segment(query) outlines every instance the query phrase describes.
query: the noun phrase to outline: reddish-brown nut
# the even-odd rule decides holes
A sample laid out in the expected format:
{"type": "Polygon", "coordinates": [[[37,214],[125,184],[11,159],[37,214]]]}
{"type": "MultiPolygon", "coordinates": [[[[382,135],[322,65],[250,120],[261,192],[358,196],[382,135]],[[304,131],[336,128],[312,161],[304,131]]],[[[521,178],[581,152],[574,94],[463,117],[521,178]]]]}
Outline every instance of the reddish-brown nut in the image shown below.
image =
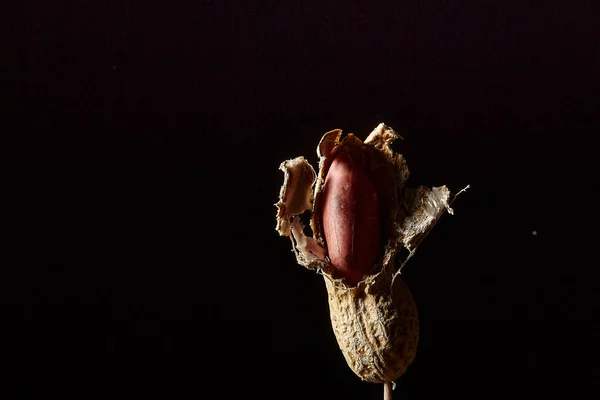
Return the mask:
{"type": "Polygon", "coordinates": [[[327,173],[323,189],[323,198],[322,218],[324,234],[329,257],[333,266],[350,284],[357,284],[374,267],[380,248],[380,213],[376,188],[364,172],[364,161],[353,158],[349,152],[342,152],[335,157],[327,173]]]}

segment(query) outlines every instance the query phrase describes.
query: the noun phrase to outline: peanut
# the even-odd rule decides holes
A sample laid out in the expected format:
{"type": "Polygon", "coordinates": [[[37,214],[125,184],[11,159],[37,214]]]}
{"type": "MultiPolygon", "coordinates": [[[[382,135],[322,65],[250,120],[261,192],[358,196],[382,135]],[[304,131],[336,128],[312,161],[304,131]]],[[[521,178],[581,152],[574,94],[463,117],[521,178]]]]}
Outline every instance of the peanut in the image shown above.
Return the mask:
{"type": "Polygon", "coordinates": [[[410,173],[402,155],[395,153],[389,145],[400,136],[384,124],[379,124],[364,142],[351,134],[341,140],[341,130],[328,131],[322,138],[316,151],[320,158],[318,178],[309,163],[301,156],[284,162],[279,167],[286,174],[277,205],[277,230],[280,235],[290,237],[298,264],[322,272],[327,291],[331,322],[337,342],[349,366],[361,380],[385,384],[389,390],[390,383],[399,378],[414,359],[419,339],[419,325],[417,308],[409,289],[400,276],[400,271],[439,218],[446,212],[452,213],[449,189],[444,186],[430,189],[423,186],[414,189],[403,187],[410,173]],[[307,211],[311,212],[312,237],[307,235],[300,216],[307,211]],[[403,261],[400,256],[401,249],[408,250],[409,254],[403,261]]]}
{"type": "Polygon", "coordinates": [[[345,152],[336,156],[331,165],[326,176],[323,191],[323,201],[322,218],[325,239],[329,257],[334,268],[352,285],[358,283],[373,268],[380,251],[380,213],[376,188],[363,171],[359,162],[355,161],[349,153],[345,152]]]}

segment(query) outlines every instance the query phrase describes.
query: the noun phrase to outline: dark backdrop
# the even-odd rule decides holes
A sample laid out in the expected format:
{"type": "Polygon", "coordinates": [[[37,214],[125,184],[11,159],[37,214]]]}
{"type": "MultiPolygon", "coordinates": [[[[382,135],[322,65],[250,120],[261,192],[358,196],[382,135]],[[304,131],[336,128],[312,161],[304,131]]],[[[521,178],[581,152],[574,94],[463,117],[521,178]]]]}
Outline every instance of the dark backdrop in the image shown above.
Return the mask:
{"type": "Polygon", "coordinates": [[[2,334],[3,392],[42,393],[87,398],[92,394],[213,398],[277,398],[352,399],[381,398],[381,386],[362,382],[347,366],[332,334],[323,278],[297,265],[288,240],[275,232],[275,207],[283,177],[279,163],[302,154],[316,167],[316,147],[322,134],[337,127],[363,138],[382,121],[405,137],[399,144],[412,172],[409,185],[447,185],[455,191],[470,183],[471,189],[454,204],[455,216],[445,215],[408,265],[404,274],[420,310],[421,337],[415,362],[399,380],[394,396],[403,399],[445,395],[472,399],[514,396],[578,395],[599,387],[600,375],[595,341],[599,340],[597,246],[600,58],[599,11],[591,2],[427,1],[373,5],[369,2],[197,2],[51,1],[21,2],[1,14],[1,64],[0,229],[2,233],[2,334]]]}

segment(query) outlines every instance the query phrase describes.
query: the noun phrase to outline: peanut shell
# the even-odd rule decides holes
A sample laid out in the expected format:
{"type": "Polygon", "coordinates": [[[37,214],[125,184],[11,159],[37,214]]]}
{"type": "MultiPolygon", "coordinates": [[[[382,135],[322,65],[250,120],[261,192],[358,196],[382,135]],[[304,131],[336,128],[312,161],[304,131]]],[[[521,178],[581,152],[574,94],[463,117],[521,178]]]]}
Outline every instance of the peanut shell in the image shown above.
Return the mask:
{"type": "Polygon", "coordinates": [[[403,374],[408,366],[413,362],[416,352],[419,335],[418,315],[416,305],[407,285],[399,276],[394,279],[390,268],[384,268],[382,271],[368,278],[354,287],[349,287],[324,276],[327,290],[331,321],[336,339],[349,367],[363,380],[375,383],[385,383],[394,381],[403,374]]]}

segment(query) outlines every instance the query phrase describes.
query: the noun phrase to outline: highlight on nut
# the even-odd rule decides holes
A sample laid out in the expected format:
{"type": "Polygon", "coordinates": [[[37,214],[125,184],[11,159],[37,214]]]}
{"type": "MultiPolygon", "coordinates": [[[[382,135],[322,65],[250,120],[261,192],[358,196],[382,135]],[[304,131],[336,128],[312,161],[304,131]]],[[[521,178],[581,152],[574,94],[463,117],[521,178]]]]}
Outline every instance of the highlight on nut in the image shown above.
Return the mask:
{"type": "Polygon", "coordinates": [[[400,137],[393,129],[381,123],[362,141],[351,133],[342,138],[342,131],[338,129],[325,133],[317,148],[319,163],[318,175],[305,158],[301,156],[281,163],[284,179],[277,204],[276,229],[280,235],[289,237],[298,264],[321,273],[325,281],[331,320],[337,342],[349,366],[363,381],[385,384],[385,393],[389,393],[394,383],[414,360],[419,336],[418,315],[412,295],[400,276],[402,269],[442,215],[447,212],[453,214],[451,204],[456,196],[468,187],[453,195],[446,186],[409,188],[404,185],[410,175],[404,156],[393,151],[389,145],[400,137]],[[310,231],[303,220],[309,219],[310,231]]]}

